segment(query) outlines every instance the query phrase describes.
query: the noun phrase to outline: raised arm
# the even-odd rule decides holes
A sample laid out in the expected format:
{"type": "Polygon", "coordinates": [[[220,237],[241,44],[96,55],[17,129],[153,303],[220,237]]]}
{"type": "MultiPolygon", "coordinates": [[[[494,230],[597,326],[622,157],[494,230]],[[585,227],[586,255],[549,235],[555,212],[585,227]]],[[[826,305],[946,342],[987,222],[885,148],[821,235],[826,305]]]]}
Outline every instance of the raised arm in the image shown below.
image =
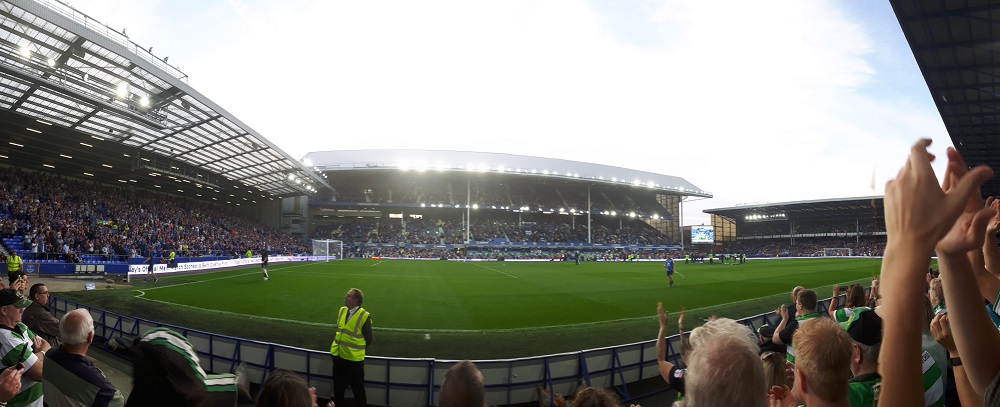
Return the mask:
{"type": "Polygon", "coordinates": [[[659,329],[656,344],[658,370],[661,376],[666,383],[671,383],[670,378],[670,373],[674,366],[674,365],[666,360],[666,355],[665,336],[667,335],[668,321],[668,314],[664,311],[662,302],[658,302],[657,307],[657,315],[659,323],[659,329]]]}
{"type": "MultiPolygon", "coordinates": [[[[983,398],[981,394],[977,394],[973,388],[965,371],[963,365],[960,363],[953,366],[953,378],[955,382],[961,405],[968,407],[972,407],[983,406],[983,398]]],[[[954,360],[960,360],[960,356],[955,345],[950,326],[949,320],[947,315],[936,315],[931,322],[930,330],[936,342],[942,345],[949,353],[949,357],[954,360]]]]}
{"type": "Polygon", "coordinates": [[[839,285],[834,285],[833,290],[832,297],[830,303],[828,307],[828,315],[831,319],[835,319],[836,312],[839,305],[840,287],[839,285]]]}
{"type": "Polygon", "coordinates": [[[772,335],[772,343],[779,345],[786,344],[780,339],[780,334],[786,327],[788,323],[790,318],[789,313],[785,305],[782,305],[778,311],[782,319],[772,335]]]}
{"type": "Polygon", "coordinates": [[[887,244],[881,270],[883,333],[883,342],[893,345],[883,347],[879,360],[879,370],[883,378],[879,405],[896,406],[923,405],[923,401],[920,359],[913,356],[920,353],[922,329],[920,319],[912,317],[912,310],[923,308],[924,276],[929,266],[930,254],[938,241],[948,233],[966,206],[968,196],[977,191],[981,183],[993,175],[988,167],[978,167],[965,173],[960,157],[953,149],[949,149],[948,171],[952,172],[953,180],[945,175],[945,188],[940,187],[930,164],[934,157],[926,151],[931,141],[923,138],[914,145],[906,162],[895,179],[887,182],[885,190],[885,213],[887,232],[887,244]]]}
{"type": "Polygon", "coordinates": [[[982,250],[978,255],[982,257],[983,267],[977,267],[977,261],[971,257],[977,282],[982,296],[996,306],[996,302],[1000,293],[1000,249],[996,235],[1000,227],[1000,201],[990,196],[985,205],[991,216],[987,223],[984,242],[982,246],[982,250]]]}
{"type": "Polygon", "coordinates": [[[963,362],[964,369],[976,394],[981,394],[1000,370],[1000,355],[994,351],[1000,347],[1000,334],[990,320],[980,297],[976,276],[983,273],[982,250],[987,223],[993,214],[990,208],[981,206],[978,188],[970,191],[958,191],[957,180],[965,175],[965,164],[956,151],[949,149],[949,164],[945,179],[945,191],[965,194],[967,203],[950,230],[937,244],[942,283],[949,312],[949,319],[954,340],[959,354],[975,356],[963,362]]]}

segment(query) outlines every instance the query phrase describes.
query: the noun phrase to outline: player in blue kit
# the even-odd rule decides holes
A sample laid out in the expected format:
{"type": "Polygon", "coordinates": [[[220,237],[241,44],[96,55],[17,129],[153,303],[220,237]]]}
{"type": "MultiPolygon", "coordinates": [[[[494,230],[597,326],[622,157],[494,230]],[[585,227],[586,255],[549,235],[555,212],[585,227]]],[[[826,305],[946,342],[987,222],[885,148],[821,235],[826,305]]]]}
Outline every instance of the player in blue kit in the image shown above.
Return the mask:
{"type": "Polygon", "coordinates": [[[666,271],[669,282],[669,287],[672,287],[674,283],[673,279],[674,269],[674,263],[671,257],[669,255],[666,259],[664,267],[666,268],[666,271]]]}

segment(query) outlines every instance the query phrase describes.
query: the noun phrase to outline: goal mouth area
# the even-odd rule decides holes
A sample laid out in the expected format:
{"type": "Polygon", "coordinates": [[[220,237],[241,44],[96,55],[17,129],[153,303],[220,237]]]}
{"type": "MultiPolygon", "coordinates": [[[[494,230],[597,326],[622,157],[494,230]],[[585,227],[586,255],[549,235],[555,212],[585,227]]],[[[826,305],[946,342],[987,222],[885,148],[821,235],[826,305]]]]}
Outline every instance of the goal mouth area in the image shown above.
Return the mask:
{"type": "Polygon", "coordinates": [[[822,257],[849,257],[853,255],[852,248],[823,248],[822,257]]]}
{"type": "Polygon", "coordinates": [[[344,260],[343,252],[344,244],[342,240],[326,239],[312,239],[312,252],[313,256],[326,257],[326,261],[333,260],[344,260]]]}

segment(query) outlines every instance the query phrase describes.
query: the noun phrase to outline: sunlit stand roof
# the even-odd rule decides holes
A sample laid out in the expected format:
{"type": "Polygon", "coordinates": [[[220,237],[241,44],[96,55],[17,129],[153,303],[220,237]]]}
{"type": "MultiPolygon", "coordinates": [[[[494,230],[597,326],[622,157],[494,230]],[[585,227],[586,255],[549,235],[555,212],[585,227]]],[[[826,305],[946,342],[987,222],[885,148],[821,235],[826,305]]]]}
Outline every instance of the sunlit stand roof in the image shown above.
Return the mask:
{"type": "Polygon", "coordinates": [[[333,191],[317,171],[296,161],[241,121],[186,84],[186,75],[162,58],[130,41],[124,31],[118,32],[63,3],[56,1],[0,0],[0,119],[4,141],[0,147],[0,163],[57,172],[76,177],[93,177],[107,181],[134,182],[144,186],[166,184],[171,193],[194,194],[205,199],[216,193],[238,202],[275,197],[328,195],[333,191]],[[173,191],[176,181],[190,186],[173,191]]]}
{"type": "Polygon", "coordinates": [[[413,171],[437,171],[491,173],[540,177],[578,181],[585,183],[643,187],[662,192],[685,196],[711,198],[712,194],[697,187],[683,178],[612,166],[559,159],[533,157],[508,154],[458,151],[393,149],[377,150],[357,150],[314,152],[308,154],[303,158],[322,171],[398,170],[413,171]]]}

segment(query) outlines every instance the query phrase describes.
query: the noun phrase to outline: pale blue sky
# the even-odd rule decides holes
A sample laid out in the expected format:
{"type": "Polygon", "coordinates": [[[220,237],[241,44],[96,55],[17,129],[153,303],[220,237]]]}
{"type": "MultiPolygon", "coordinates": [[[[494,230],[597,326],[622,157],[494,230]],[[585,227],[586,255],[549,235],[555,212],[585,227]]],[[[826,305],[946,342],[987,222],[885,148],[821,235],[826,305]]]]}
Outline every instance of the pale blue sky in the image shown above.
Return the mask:
{"type": "Polygon", "coordinates": [[[873,170],[879,195],[904,160],[909,146],[920,136],[936,139],[932,151],[941,156],[950,141],[887,0],[822,1],[777,0],[765,2],[682,0],[519,0],[486,2],[462,0],[413,0],[353,1],[325,0],[260,1],[236,0],[76,0],[74,7],[115,28],[126,28],[132,40],[177,64],[190,78],[190,84],[296,158],[310,151],[373,148],[420,148],[501,152],[595,162],[684,177],[716,198],[686,204],[684,224],[707,222],[700,210],[752,202],[776,202],[870,195],[873,170]]]}

